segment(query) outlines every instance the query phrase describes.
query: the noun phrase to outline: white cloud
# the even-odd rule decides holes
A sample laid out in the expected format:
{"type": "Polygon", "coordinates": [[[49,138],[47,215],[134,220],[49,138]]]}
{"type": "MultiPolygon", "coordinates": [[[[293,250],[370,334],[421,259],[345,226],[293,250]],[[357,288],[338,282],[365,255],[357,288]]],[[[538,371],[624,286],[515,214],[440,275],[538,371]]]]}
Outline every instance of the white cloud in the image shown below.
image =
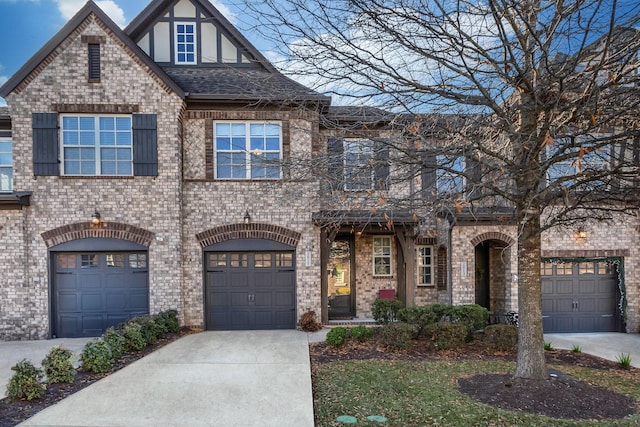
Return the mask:
{"type": "Polygon", "coordinates": [[[231,11],[228,7],[219,1],[217,0],[210,0],[211,4],[225,17],[234,25],[238,24],[237,23],[237,15],[231,11]]]}
{"type": "MultiPolygon", "coordinates": [[[[112,0],[100,0],[95,2],[115,23],[121,27],[123,27],[127,24],[122,8],[119,6],[112,0]]],[[[55,1],[61,14],[65,20],[69,20],[71,18],[86,4],[86,0],[55,0],[55,1]]]]}

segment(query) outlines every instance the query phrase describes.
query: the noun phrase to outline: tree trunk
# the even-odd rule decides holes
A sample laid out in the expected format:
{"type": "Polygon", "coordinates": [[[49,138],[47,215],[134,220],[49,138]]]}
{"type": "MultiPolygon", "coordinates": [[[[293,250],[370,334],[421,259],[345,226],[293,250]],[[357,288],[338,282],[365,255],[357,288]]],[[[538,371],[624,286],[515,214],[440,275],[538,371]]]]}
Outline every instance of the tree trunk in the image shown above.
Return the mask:
{"type": "Polygon", "coordinates": [[[534,208],[524,213],[518,240],[518,310],[519,320],[517,365],[514,377],[519,378],[542,379],[548,378],[548,373],[545,362],[542,320],[541,285],[540,276],[541,248],[540,225],[540,211],[534,208]]]}

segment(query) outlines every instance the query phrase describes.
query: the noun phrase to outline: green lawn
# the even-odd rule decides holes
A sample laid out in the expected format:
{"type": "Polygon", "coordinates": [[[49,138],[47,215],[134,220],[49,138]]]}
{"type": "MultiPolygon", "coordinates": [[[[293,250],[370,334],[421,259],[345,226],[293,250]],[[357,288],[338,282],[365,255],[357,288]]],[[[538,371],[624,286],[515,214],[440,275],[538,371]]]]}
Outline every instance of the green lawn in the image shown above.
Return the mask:
{"type": "MultiPolygon", "coordinates": [[[[431,362],[416,363],[383,361],[345,361],[318,365],[314,372],[314,391],[317,426],[391,426],[395,427],[454,426],[634,426],[640,425],[640,415],[618,420],[604,421],[567,421],[523,413],[503,410],[479,403],[458,392],[456,386],[458,377],[477,373],[502,372],[514,372],[514,363],[473,361],[431,362]],[[349,415],[357,418],[357,424],[346,424],[335,421],[339,415],[349,415]],[[389,420],[383,424],[366,420],[369,415],[381,415],[389,420]]],[[[616,391],[640,400],[640,378],[629,380],[629,376],[618,370],[600,370],[563,366],[559,369],[575,378],[616,391]]]]}

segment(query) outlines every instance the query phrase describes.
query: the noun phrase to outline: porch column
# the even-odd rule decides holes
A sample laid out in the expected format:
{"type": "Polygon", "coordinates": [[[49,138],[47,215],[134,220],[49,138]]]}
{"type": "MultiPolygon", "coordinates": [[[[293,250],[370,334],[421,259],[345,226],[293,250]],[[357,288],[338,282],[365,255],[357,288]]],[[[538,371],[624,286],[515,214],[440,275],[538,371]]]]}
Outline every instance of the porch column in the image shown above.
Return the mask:
{"type": "Polygon", "coordinates": [[[331,245],[337,234],[337,231],[328,232],[326,227],[321,228],[320,242],[321,282],[321,322],[324,324],[328,323],[328,263],[330,255],[331,245]]]}

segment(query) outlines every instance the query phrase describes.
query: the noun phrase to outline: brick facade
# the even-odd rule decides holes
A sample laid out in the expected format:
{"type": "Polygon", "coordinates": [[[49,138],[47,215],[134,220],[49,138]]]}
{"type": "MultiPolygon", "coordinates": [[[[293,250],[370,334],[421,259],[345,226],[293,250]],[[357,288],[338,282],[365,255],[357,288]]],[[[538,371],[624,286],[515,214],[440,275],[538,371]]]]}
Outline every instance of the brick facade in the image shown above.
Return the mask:
{"type": "MultiPolygon", "coordinates": [[[[221,101],[192,108],[151,68],[99,19],[91,13],[7,96],[12,124],[14,191],[32,191],[31,205],[20,210],[0,210],[0,238],[4,247],[0,255],[0,339],[36,339],[50,337],[51,290],[49,249],[66,242],[89,238],[120,239],[148,248],[149,272],[149,312],[178,308],[183,325],[204,327],[204,247],[231,239],[266,239],[295,247],[296,275],[296,319],[308,309],[321,313],[321,251],[321,229],[313,223],[312,214],[326,209],[376,211],[392,204],[392,196],[403,200],[420,191],[420,181],[393,180],[393,175],[406,174],[408,166],[394,166],[395,151],[390,154],[392,179],[389,190],[349,192],[322,186],[319,178],[306,168],[294,167],[326,150],[328,136],[367,138],[390,136],[388,129],[338,135],[319,129],[320,114],[303,108],[218,105],[221,101]],[[125,114],[155,114],[157,118],[158,176],[93,177],[34,176],[32,113],[125,114]],[[214,180],[213,124],[215,120],[278,121],[282,130],[283,179],[277,180],[214,180]],[[88,42],[100,44],[101,78],[97,81],[88,79],[88,42]],[[89,222],[94,211],[99,211],[104,222],[98,228],[89,222]],[[251,215],[250,225],[242,222],[246,211],[251,215]]],[[[453,226],[431,214],[425,214],[423,236],[408,245],[391,231],[392,273],[389,277],[373,277],[373,236],[354,227],[356,280],[356,318],[371,318],[371,306],[381,289],[398,289],[398,254],[401,242],[413,251],[414,245],[431,245],[434,255],[434,286],[418,286],[407,295],[408,302],[419,305],[438,303],[467,304],[476,302],[476,247],[486,241],[490,276],[489,300],[492,311],[517,310],[517,226],[480,223],[453,226]]],[[[611,222],[586,227],[587,238],[577,238],[574,230],[567,228],[545,232],[542,238],[542,257],[578,258],[622,257],[627,307],[627,332],[640,331],[640,239],[638,218],[621,217],[611,222]]],[[[372,234],[392,229],[386,224],[379,224],[372,234]]],[[[406,276],[417,276],[415,265],[406,276]]]]}
{"type": "Polygon", "coordinates": [[[14,190],[19,191],[32,191],[31,205],[21,211],[0,211],[0,217],[5,224],[1,232],[3,245],[12,242],[3,253],[6,262],[24,267],[2,275],[3,304],[0,339],[45,338],[49,337],[49,246],[71,239],[86,237],[116,237],[149,246],[150,312],[176,307],[182,312],[182,276],[178,273],[181,260],[180,201],[182,196],[180,163],[182,150],[179,138],[178,119],[183,108],[183,100],[169,91],[168,87],[103,24],[91,15],[66,39],[7,97],[12,123],[12,138],[14,142],[14,190]],[[157,114],[159,176],[109,179],[77,178],[33,175],[31,121],[33,112],[62,112],[90,113],[134,111],[157,114]],[[87,77],[87,47],[81,36],[105,38],[101,48],[102,77],[100,83],[89,83],[87,77]],[[94,210],[100,211],[107,227],[101,230],[91,230],[88,223],[94,210]]]}

